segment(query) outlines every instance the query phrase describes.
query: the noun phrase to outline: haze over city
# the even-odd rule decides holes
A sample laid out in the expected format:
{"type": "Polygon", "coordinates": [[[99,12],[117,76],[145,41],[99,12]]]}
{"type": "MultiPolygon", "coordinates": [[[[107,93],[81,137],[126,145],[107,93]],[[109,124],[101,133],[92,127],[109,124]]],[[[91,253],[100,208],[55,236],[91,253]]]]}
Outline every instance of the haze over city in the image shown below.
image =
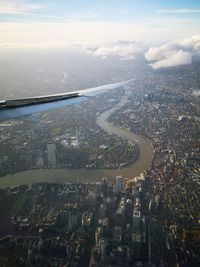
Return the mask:
{"type": "MultiPolygon", "coordinates": [[[[76,87],[83,88],[88,85],[89,81],[78,86],[76,79],[72,79],[72,75],[79,75],[83,72],[85,80],[96,72],[90,72],[90,67],[85,68],[85,66],[97,65],[96,71],[106,71],[105,65],[111,70],[114,66],[113,59],[119,59],[118,66],[124,61],[133,62],[137,59],[145,59],[147,64],[155,69],[166,67],[190,64],[193,56],[198,55],[200,51],[200,37],[199,33],[200,21],[200,3],[196,1],[148,1],[148,5],[143,1],[101,1],[39,1],[17,0],[0,0],[0,28],[1,38],[0,42],[1,64],[5,66],[0,71],[1,80],[0,93],[1,98],[10,98],[16,96],[29,95],[33,84],[36,94],[47,93],[45,82],[50,84],[49,92],[53,93],[52,86],[56,92],[68,91],[76,87]],[[70,69],[70,74],[66,71],[69,61],[73,63],[70,69]],[[47,76],[51,73],[53,68],[52,82],[47,80],[47,76]],[[6,68],[10,69],[10,79],[8,79],[6,68]],[[58,68],[54,69],[53,64],[57,64],[58,68]],[[27,83],[27,79],[31,79],[31,83],[27,83]],[[55,57],[60,59],[56,62],[55,57]],[[27,89],[23,90],[25,85],[27,89]]],[[[103,82],[96,79],[97,85],[103,82]]]]}

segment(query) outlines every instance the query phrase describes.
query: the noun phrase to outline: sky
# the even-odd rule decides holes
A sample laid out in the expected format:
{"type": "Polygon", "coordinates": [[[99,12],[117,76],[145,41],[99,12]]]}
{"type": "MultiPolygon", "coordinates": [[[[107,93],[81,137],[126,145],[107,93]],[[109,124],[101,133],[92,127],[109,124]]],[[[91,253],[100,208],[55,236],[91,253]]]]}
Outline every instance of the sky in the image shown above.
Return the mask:
{"type": "Polygon", "coordinates": [[[27,47],[59,47],[68,44],[79,43],[92,44],[123,41],[140,41],[148,43],[159,44],[181,38],[185,38],[199,34],[200,24],[200,0],[101,0],[97,1],[91,0],[13,0],[0,0],[0,48],[27,47]]]}

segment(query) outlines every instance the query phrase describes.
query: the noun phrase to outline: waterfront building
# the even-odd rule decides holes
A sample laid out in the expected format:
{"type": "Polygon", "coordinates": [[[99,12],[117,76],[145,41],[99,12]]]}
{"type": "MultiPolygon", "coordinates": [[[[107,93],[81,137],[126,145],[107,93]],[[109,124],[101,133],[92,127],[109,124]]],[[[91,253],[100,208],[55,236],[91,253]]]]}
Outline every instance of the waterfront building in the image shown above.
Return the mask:
{"type": "Polygon", "coordinates": [[[116,191],[117,193],[122,191],[123,187],[123,180],[122,176],[116,176],[116,191]]]}
{"type": "Polygon", "coordinates": [[[47,149],[48,165],[51,167],[55,167],[56,165],[56,144],[50,143],[48,144],[47,145],[47,149]]]}

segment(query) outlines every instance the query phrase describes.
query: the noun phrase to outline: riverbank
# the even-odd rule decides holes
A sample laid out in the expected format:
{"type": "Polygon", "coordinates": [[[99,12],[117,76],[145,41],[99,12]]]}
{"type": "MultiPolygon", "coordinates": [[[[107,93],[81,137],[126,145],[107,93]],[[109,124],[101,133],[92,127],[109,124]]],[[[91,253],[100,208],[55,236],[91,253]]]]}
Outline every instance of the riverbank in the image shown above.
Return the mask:
{"type": "Polygon", "coordinates": [[[130,92],[128,89],[124,95],[116,106],[102,113],[97,118],[97,125],[110,134],[113,134],[121,137],[133,142],[137,143],[139,150],[138,158],[134,163],[122,169],[91,169],[93,170],[85,169],[38,169],[32,170],[16,173],[12,175],[7,175],[0,178],[0,188],[3,188],[20,184],[30,184],[43,181],[60,183],[67,182],[92,182],[99,181],[104,175],[110,179],[114,179],[116,175],[122,175],[122,176],[130,179],[138,175],[148,169],[152,162],[153,150],[151,143],[147,140],[142,137],[131,132],[125,129],[118,127],[112,125],[107,122],[108,117],[116,110],[123,106],[127,103],[130,92]]]}

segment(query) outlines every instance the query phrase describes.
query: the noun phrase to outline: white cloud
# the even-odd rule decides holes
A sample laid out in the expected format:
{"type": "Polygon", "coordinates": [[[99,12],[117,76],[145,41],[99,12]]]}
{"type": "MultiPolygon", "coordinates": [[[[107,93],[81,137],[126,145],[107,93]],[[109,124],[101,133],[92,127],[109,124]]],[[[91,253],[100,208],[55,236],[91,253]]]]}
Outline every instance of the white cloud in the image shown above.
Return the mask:
{"type": "Polygon", "coordinates": [[[200,9],[164,9],[160,10],[156,10],[156,13],[161,14],[180,14],[195,13],[200,13],[200,9]]]}
{"type": "Polygon", "coordinates": [[[65,14],[64,15],[64,19],[67,21],[92,21],[97,20],[99,19],[99,15],[96,13],[92,11],[88,10],[87,10],[81,9],[83,10],[75,11],[77,12],[72,11],[65,14]]]}
{"type": "Polygon", "coordinates": [[[189,52],[185,52],[181,50],[177,51],[175,51],[170,55],[166,58],[164,59],[162,59],[154,63],[150,64],[148,64],[154,68],[152,69],[157,69],[162,68],[175,66],[182,65],[191,64],[192,58],[192,54],[189,52]]]}
{"type": "Polygon", "coordinates": [[[103,59],[109,56],[116,56],[120,58],[122,60],[133,60],[136,56],[137,55],[144,50],[144,46],[140,43],[136,42],[130,42],[132,41],[124,42],[120,41],[115,43],[104,44],[97,46],[86,46],[82,48],[86,51],[86,52],[95,56],[100,57],[103,59]]]}
{"type": "Polygon", "coordinates": [[[184,36],[193,35],[199,32],[199,22],[195,20],[183,19],[151,18],[135,22],[118,22],[95,20],[93,20],[96,14],[84,12],[81,14],[70,13],[60,14],[61,17],[53,15],[44,15],[38,12],[38,17],[33,15],[34,12],[29,11],[26,18],[21,19],[21,16],[15,17],[14,20],[10,19],[4,21],[0,21],[0,39],[1,47],[13,47],[17,43],[17,47],[24,46],[39,46],[46,43],[46,45],[54,43],[86,43],[94,44],[99,43],[115,43],[120,40],[136,40],[148,42],[165,41],[173,40],[175,38],[181,38],[184,36]]]}
{"type": "Polygon", "coordinates": [[[119,9],[119,13],[123,15],[126,15],[131,11],[125,8],[120,10],[119,9]]]}
{"type": "Polygon", "coordinates": [[[192,56],[198,53],[200,53],[200,35],[196,35],[189,38],[179,39],[161,46],[153,47],[149,48],[149,50],[145,53],[145,57],[148,61],[152,61],[153,63],[149,64],[155,69],[176,66],[180,65],[191,64],[192,60],[192,56]]]}
{"type": "Polygon", "coordinates": [[[85,21],[81,22],[70,21],[72,22],[31,22],[27,23],[19,22],[0,22],[0,32],[1,38],[0,43],[5,46],[15,44],[15,43],[22,44],[40,45],[40,43],[69,43],[90,43],[90,44],[115,42],[120,40],[141,39],[148,30],[141,26],[125,23],[108,23],[99,21],[89,22],[85,21]]]}
{"type": "Polygon", "coordinates": [[[200,96],[200,90],[194,90],[192,93],[193,96],[198,97],[200,96]]]}
{"type": "Polygon", "coordinates": [[[32,11],[39,9],[44,7],[44,5],[38,4],[29,3],[28,1],[24,0],[1,0],[0,3],[0,14],[21,14],[32,11]]]}

